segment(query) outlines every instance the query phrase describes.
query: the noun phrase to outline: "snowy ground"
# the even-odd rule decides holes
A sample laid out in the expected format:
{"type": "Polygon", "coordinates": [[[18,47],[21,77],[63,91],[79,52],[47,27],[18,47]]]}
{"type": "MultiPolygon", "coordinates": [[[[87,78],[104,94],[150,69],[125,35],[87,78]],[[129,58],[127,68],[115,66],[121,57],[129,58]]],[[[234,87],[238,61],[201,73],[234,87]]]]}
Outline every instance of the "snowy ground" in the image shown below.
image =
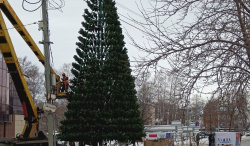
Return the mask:
{"type": "MultiPolygon", "coordinates": [[[[202,138],[200,141],[200,146],[208,146],[209,142],[208,141],[208,137],[204,137],[206,138],[202,138]]],[[[184,145],[187,146],[189,146],[190,143],[189,140],[185,140],[187,141],[184,141],[184,145]]],[[[138,146],[144,146],[143,142],[139,142],[135,145],[138,146]]],[[[181,142],[175,142],[175,146],[180,146],[181,144],[181,142]]],[[[107,145],[110,146],[116,146],[113,142],[111,145],[107,145]]],[[[246,138],[246,136],[242,136],[242,139],[246,138]]],[[[75,146],[78,146],[78,144],[77,142],[75,146]]],[[[194,141],[193,144],[195,146],[194,141]]],[[[132,146],[134,145],[130,145],[128,146],[132,146]]]]}

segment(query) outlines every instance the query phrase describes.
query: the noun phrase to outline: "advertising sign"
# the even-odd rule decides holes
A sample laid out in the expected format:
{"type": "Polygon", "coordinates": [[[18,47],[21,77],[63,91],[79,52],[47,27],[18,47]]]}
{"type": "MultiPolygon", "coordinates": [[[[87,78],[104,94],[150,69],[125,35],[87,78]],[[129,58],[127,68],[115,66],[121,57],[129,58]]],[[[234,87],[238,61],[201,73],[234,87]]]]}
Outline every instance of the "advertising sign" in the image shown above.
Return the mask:
{"type": "Polygon", "coordinates": [[[215,135],[215,145],[218,146],[240,146],[240,133],[238,132],[216,132],[215,135]]]}
{"type": "Polygon", "coordinates": [[[170,146],[174,146],[174,133],[164,132],[149,132],[147,133],[146,134],[146,140],[144,144],[144,146],[163,146],[167,145],[170,146]],[[160,141],[157,141],[158,140],[160,141]]]}
{"type": "Polygon", "coordinates": [[[149,140],[165,139],[174,139],[174,133],[159,132],[154,132],[150,133],[146,133],[146,139],[149,140]]]}

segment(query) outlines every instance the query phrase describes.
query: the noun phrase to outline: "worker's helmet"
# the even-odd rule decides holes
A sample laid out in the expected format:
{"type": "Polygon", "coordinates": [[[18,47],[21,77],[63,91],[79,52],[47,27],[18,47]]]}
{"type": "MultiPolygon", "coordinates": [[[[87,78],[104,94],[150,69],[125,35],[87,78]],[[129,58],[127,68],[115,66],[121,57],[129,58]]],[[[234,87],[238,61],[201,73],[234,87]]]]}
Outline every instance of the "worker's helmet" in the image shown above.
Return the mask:
{"type": "Polygon", "coordinates": [[[62,76],[65,76],[65,73],[62,73],[62,76]]]}

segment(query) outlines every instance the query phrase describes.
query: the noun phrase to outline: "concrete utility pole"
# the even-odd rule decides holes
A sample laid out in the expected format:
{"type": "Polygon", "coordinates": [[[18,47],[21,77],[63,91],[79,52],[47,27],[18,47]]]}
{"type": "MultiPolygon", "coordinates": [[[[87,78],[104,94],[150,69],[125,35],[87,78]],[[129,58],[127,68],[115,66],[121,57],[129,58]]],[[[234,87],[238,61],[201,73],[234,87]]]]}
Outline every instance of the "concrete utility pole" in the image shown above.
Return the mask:
{"type": "MultiPolygon", "coordinates": [[[[44,41],[43,39],[44,48],[45,66],[45,81],[47,97],[46,96],[47,102],[48,103],[52,103],[49,97],[51,93],[51,81],[50,64],[50,52],[49,48],[50,44],[49,36],[48,21],[47,3],[47,0],[42,0],[42,8],[43,26],[43,31],[44,41]]],[[[47,118],[48,120],[48,135],[49,133],[48,140],[49,146],[54,146],[54,135],[53,137],[54,129],[54,121],[53,114],[52,112],[48,112],[47,118]]]]}

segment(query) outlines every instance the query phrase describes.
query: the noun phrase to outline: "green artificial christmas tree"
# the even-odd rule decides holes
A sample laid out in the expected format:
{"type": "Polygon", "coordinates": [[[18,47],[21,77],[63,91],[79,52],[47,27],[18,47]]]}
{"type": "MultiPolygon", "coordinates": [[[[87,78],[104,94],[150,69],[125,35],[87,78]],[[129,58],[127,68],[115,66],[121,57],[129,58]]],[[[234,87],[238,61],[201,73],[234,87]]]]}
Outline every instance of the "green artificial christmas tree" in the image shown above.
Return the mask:
{"type": "Polygon", "coordinates": [[[85,21],[81,23],[83,27],[79,30],[80,35],[78,39],[76,52],[78,53],[74,57],[75,60],[72,71],[74,78],[71,82],[72,86],[71,87],[72,91],[69,99],[68,110],[65,114],[66,119],[61,122],[62,126],[60,128],[61,133],[59,136],[60,139],[70,141],[84,141],[84,143],[95,145],[104,141],[118,140],[120,142],[134,142],[144,136],[142,119],[140,117],[139,107],[137,102],[134,79],[131,73],[129,60],[125,46],[124,38],[117,13],[114,0],[89,0],[87,2],[89,9],[86,9],[83,16],[85,21]]]}
{"type": "Polygon", "coordinates": [[[104,0],[104,10],[106,13],[106,23],[109,24],[107,28],[108,32],[108,38],[106,42],[108,45],[107,64],[106,62],[107,67],[107,71],[109,71],[108,81],[108,85],[110,88],[108,97],[110,102],[110,107],[112,110],[112,115],[111,120],[112,126],[112,138],[121,142],[135,142],[136,140],[140,140],[144,136],[143,129],[142,119],[140,117],[140,112],[138,108],[135,86],[133,77],[131,74],[129,59],[127,53],[127,49],[125,48],[124,37],[122,34],[122,30],[120,26],[119,18],[117,14],[117,11],[115,7],[115,2],[112,0],[104,0]]]}

